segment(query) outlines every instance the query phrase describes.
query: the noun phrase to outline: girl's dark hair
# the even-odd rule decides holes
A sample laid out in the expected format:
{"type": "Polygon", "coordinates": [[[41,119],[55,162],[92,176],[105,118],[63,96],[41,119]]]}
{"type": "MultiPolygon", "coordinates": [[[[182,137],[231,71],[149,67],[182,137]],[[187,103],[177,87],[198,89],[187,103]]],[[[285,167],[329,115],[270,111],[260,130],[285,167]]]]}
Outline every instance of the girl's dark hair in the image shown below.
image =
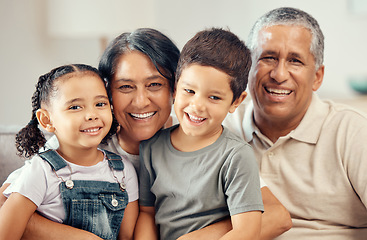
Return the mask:
{"type": "Polygon", "coordinates": [[[182,49],[176,73],[176,80],[179,80],[182,72],[185,68],[193,64],[212,67],[225,73],[230,76],[230,86],[233,93],[233,102],[246,90],[251,63],[251,54],[244,42],[240,40],[237,36],[228,30],[217,28],[212,28],[198,32],[195,36],[188,41],[182,49]]]}
{"type": "MultiPolygon", "coordinates": [[[[90,72],[100,77],[102,82],[102,77],[97,69],[91,66],[83,64],[74,64],[70,65],[66,65],[58,67],[45,74],[40,76],[36,85],[36,90],[32,97],[32,114],[30,122],[22,129],[17,133],[15,141],[19,156],[23,156],[28,158],[39,152],[37,151],[44,146],[46,142],[44,135],[38,127],[38,121],[36,115],[37,110],[41,108],[42,103],[46,105],[50,103],[50,99],[57,91],[55,83],[58,79],[72,73],[90,72]]],[[[118,124],[113,116],[113,122],[110,130],[102,142],[106,142],[108,138],[116,132],[118,124]]]]}
{"type": "Polygon", "coordinates": [[[124,33],[115,38],[108,46],[101,57],[99,64],[99,69],[103,78],[107,83],[107,88],[110,92],[110,86],[117,67],[118,62],[122,55],[132,50],[138,51],[148,56],[160,74],[167,79],[168,79],[171,91],[173,94],[175,82],[175,73],[180,53],[176,45],[166,36],[157,30],[148,28],[140,28],[130,33],[131,32],[124,33]]]}

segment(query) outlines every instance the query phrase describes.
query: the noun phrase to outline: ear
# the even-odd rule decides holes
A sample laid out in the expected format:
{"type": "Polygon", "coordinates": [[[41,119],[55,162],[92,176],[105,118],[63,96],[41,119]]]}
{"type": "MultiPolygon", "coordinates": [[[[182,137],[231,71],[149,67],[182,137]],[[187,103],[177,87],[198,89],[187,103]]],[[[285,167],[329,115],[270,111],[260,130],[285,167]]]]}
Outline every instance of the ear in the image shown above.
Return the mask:
{"type": "Polygon", "coordinates": [[[47,131],[50,132],[54,132],[55,130],[55,129],[52,125],[50,118],[50,116],[49,112],[45,109],[41,108],[42,109],[38,109],[36,113],[36,116],[40,125],[47,131]]]}
{"type": "Polygon", "coordinates": [[[316,71],[315,78],[315,79],[312,86],[312,90],[314,91],[318,90],[322,83],[324,75],[324,65],[323,65],[316,71]]]}
{"type": "Polygon", "coordinates": [[[234,101],[230,107],[229,112],[229,113],[233,113],[239,105],[243,102],[247,95],[247,91],[246,93],[245,91],[241,93],[240,97],[239,97],[234,101]]]}

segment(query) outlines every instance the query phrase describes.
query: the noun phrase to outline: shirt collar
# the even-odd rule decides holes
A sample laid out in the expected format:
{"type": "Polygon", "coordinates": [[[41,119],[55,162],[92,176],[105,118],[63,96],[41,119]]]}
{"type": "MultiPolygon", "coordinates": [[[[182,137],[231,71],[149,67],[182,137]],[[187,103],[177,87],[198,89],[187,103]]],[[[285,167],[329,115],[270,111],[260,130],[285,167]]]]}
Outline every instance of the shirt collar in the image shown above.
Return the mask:
{"type": "Polygon", "coordinates": [[[296,129],[289,134],[289,136],[297,140],[313,144],[316,144],[320,136],[321,130],[323,126],[325,119],[329,113],[329,108],[328,104],[324,102],[313,92],[312,100],[308,109],[306,113],[301,122],[296,129]]]}

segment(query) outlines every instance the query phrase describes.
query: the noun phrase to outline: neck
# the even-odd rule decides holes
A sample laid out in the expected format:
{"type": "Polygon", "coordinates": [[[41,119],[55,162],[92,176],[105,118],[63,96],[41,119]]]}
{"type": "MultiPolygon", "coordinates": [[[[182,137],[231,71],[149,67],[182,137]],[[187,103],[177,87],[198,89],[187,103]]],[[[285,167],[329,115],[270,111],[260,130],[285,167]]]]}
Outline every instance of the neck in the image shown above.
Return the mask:
{"type": "Polygon", "coordinates": [[[171,132],[171,142],[174,148],[175,148],[180,151],[185,152],[191,152],[199,150],[212,144],[219,138],[223,131],[223,127],[218,128],[218,131],[213,132],[211,135],[199,136],[194,136],[186,135],[181,126],[179,126],[171,132]]]}
{"type": "Polygon", "coordinates": [[[124,133],[123,135],[121,131],[120,130],[117,134],[117,136],[119,144],[123,150],[130,154],[137,155],[139,154],[139,147],[140,141],[132,140],[134,139],[124,137],[124,133]]]}
{"type": "Polygon", "coordinates": [[[103,160],[103,153],[96,148],[92,148],[80,149],[81,148],[75,149],[64,146],[60,144],[60,146],[57,150],[57,151],[63,158],[69,162],[82,166],[92,166],[103,160]]]}
{"type": "Polygon", "coordinates": [[[258,127],[262,134],[263,134],[267,137],[274,143],[280,138],[280,137],[285,136],[291,132],[293,130],[297,128],[297,127],[300,123],[303,117],[295,119],[281,119],[277,120],[273,119],[256,117],[256,113],[254,117],[255,125],[258,127]]]}

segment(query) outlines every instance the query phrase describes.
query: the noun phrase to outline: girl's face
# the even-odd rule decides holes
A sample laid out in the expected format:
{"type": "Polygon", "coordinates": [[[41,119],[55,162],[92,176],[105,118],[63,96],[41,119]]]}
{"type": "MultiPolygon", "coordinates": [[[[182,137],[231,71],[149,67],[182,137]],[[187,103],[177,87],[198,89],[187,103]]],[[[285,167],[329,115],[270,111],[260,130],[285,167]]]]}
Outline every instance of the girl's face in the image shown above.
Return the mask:
{"type": "Polygon", "coordinates": [[[77,73],[69,78],[62,78],[56,82],[57,91],[55,97],[50,100],[50,105],[47,109],[51,126],[53,131],[57,137],[60,144],[60,151],[69,151],[76,148],[81,149],[96,148],[109,131],[112,123],[112,114],[106,90],[103,82],[100,77],[93,73],[84,73],[77,73]]]}
{"type": "Polygon", "coordinates": [[[149,57],[138,51],[131,51],[122,55],[118,62],[115,74],[112,80],[111,89],[114,114],[121,127],[119,134],[119,139],[121,147],[126,151],[130,153],[137,154],[136,149],[141,141],[151,138],[157,131],[163,127],[170,115],[172,102],[172,96],[170,90],[169,81],[159,73],[149,58],[149,57]]]}

